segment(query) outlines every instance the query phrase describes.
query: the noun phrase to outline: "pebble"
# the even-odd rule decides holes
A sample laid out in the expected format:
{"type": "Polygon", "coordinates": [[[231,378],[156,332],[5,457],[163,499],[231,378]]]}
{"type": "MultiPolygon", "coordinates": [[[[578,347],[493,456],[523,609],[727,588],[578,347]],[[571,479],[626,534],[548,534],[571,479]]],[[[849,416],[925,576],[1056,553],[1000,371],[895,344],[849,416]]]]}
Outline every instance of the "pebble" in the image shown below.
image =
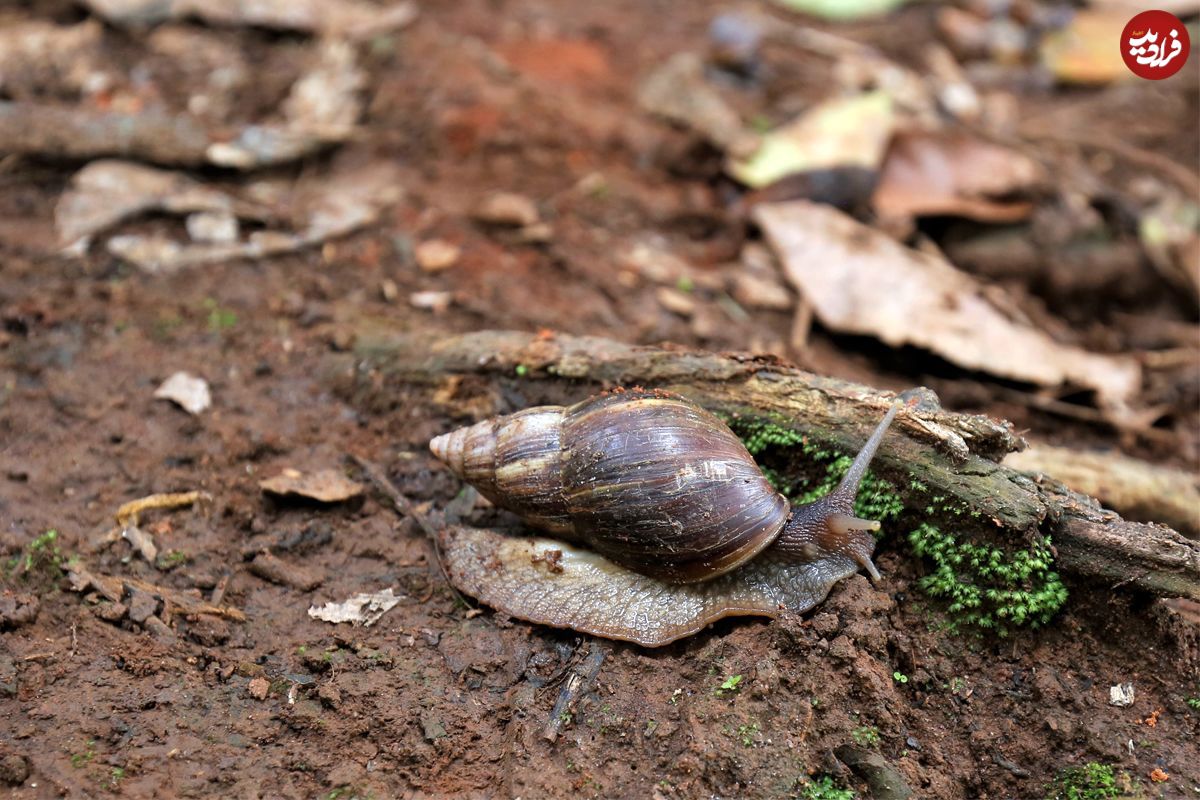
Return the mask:
{"type": "Polygon", "coordinates": [[[474,215],[477,220],[490,224],[514,227],[527,227],[539,222],[539,214],[533,201],[523,195],[507,192],[495,192],[485,198],[475,211],[474,215]]]}
{"type": "Polygon", "coordinates": [[[269,693],[270,687],[270,683],[265,677],[258,677],[251,680],[248,685],[248,691],[251,697],[257,700],[262,701],[266,699],[269,693]]]}
{"type": "Polygon", "coordinates": [[[441,239],[432,239],[421,243],[415,248],[414,257],[419,267],[426,272],[435,272],[447,269],[455,265],[461,256],[461,248],[454,244],[441,239]]]}
{"type": "Polygon", "coordinates": [[[773,310],[789,310],[793,303],[791,292],[779,281],[740,271],[734,278],[732,293],[735,300],[745,306],[773,310]]]}
{"type": "Polygon", "coordinates": [[[657,300],[662,307],[671,312],[689,318],[695,311],[695,300],[688,294],[669,287],[659,287],[655,294],[657,300]]]}
{"type": "Polygon", "coordinates": [[[446,312],[452,301],[452,294],[447,291],[418,291],[410,294],[409,299],[410,305],[417,309],[430,310],[436,313],[446,312]]]}

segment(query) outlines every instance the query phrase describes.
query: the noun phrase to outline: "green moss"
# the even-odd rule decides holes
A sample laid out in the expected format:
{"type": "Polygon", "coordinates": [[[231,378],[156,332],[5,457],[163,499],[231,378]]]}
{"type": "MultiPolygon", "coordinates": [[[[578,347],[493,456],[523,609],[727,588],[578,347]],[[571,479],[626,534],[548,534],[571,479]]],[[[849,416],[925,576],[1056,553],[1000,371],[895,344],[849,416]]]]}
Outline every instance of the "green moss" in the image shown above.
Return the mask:
{"type": "Polygon", "coordinates": [[[827,775],[822,775],[802,784],[798,797],[802,800],[854,800],[856,794],[851,790],[838,788],[831,777],[827,775]]]}
{"type": "Polygon", "coordinates": [[[951,535],[928,523],[922,523],[908,537],[916,555],[930,559],[934,566],[933,571],[920,580],[919,585],[928,595],[945,600],[954,625],[964,625],[993,630],[1006,636],[1011,627],[1044,625],[1066,602],[1067,590],[1053,569],[1049,537],[1037,537],[1028,550],[1012,552],[993,546],[958,541],[951,535]]]}
{"type": "MultiPolygon", "coordinates": [[[[853,463],[853,454],[846,454],[825,444],[815,442],[801,433],[782,426],[760,420],[747,420],[740,418],[725,419],[759,463],[764,475],[773,486],[795,504],[811,503],[834,490],[853,463]],[[777,469],[762,463],[783,454],[777,451],[793,451],[788,457],[802,456],[805,461],[816,466],[815,475],[790,478],[777,469]]],[[[897,518],[904,508],[904,501],[893,484],[868,472],[860,486],[854,509],[856,516],[885,522],[897,518]]]]}
{"type": "Polygon", "coordinates": [[[1094,762],[1090,762],[1081,767],[1073,767],[1062,771],[1048,788],[1046,800],[1101,800],[1120,797],[1124,792],[1118,785],[1117,777],[1111,766],[1094,762]]]}

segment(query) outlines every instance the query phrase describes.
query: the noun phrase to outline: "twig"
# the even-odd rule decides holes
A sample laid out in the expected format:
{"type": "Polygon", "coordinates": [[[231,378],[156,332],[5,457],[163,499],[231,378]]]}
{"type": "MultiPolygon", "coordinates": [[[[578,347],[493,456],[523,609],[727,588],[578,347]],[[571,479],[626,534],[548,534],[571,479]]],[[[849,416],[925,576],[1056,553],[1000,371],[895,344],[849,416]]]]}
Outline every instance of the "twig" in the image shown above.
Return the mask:
{"type": "Polygon", "coordinates": [[[566,716],[570,711],[580,694],[588,690],[596,678],[608,651],[602,646],[593,641],[588,657],[572,670],[559,693],[543,732],[543,738],[552,742],[557,739],[560,729],[566,720],[566,716]]]}
{"type": "Polygon", "coordinates": [[[446,570],[438,530],[435,526],[431,524],[426,516],[416,510],[409,499],[399,491],[378,465],[354,453],[349,453],[348,457],[363,470],[376,488],[391,499],[396,510],[402,515],[413,519],[431,540],[439,569],[447,585],[458,599],[469,607],[475,607],[453,585],[446,570]]]}

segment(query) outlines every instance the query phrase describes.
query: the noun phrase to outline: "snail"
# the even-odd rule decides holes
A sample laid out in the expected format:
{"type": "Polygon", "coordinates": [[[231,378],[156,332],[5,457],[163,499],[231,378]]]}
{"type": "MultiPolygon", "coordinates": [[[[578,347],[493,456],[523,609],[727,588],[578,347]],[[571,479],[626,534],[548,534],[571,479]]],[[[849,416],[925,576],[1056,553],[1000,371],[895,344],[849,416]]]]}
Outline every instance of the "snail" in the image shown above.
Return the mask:
{"type": "Polygon", "coordinates": [[[490,419],[434,438],[429,445],[434,456],[496,505],[513,512],[549,536],[515,537],[484,529],[450,526],[440,531],[439,542],[447,576],[458,589],[516,618],[654,647],[691,635],[720,618],[737,615],[776,616],[785,609],[803,613],[824,600],[832,585],[864,568],[876,581],[880,576],[871,560],[880,523],[852,516],[857,488],[898,409],[894,404],[859,452],[839,487],[817,501],[793,507],[770,485],[744,445],[721,419],[683,398],[656,391],[632,390],[603,394],[570,406],[542,406],[490,419]]]}

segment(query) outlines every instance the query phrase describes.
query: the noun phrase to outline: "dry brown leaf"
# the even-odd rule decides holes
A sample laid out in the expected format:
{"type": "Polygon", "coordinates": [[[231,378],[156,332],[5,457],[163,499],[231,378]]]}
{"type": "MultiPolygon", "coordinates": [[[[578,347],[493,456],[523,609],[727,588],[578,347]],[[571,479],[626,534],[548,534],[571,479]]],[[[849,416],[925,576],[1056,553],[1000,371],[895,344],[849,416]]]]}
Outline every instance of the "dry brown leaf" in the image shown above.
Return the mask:
{"type": "Polygon", "coordinates": [[[294,469],[286,469],[279,475],[262,481],[258,484],[263,491],[280,496],[299,496],[325,503],[340,502],[360,495],[363,490],[363,485],[353,481],[336,469],[328,469],[306,474],[294,469]]]}
{"type": "Polygon", "coordinates": [[[1124,65],[1119,44],[1122,32],[1131,15],[1127,12],[1112,9],[1078,11],[1067,26],[1046,36],[1040,47],[1041,61],[1057,80],[1067,83],[1094,85],[1132,79],[1134,74],[1124,65]]]}
{"type": "Polygon", "coordinates": [[[955,268],[942,258],[914,251],[833,208],[803,201],[757,206],[755,216],[778,255],[788,278],[812,305],[821,323],[836,331],[873,335],[892,346],[910,344],[928,349],[961,366],[1045,386],[1073,384],[1094,389],[1105,405],[1120,407],[1140,386],[1140,367],[1133,358],[1097,354],[1057,342],[1019,316],[1016,311],[999,306],[1005,296],[955,268]]]}
{"type": "Polygon", "coordinates": [[[896,135],[890,145],[873,199],[875,210],[884,218],[903,218],[926,215],[951,215],[991,222],[1011,222],[1028,217],[1033,208],[1030,202],[994,199],[1028,190],[1042,182],[1045,172],[1036,161],[1014,150],[964,135],[912,131],[896,135]]]}

